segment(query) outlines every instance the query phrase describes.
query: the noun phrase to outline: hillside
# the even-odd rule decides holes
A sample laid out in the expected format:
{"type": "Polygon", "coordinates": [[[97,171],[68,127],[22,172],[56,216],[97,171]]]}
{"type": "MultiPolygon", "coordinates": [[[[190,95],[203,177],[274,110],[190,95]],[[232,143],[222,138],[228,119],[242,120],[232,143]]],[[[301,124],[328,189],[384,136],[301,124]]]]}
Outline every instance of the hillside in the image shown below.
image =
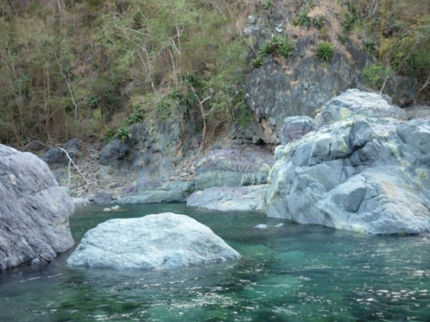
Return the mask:
{"type": "Polygon", "coordinates": [[[46,0],[32,1],[2,0],[0,8],[0,28],[4,31],[0,40],[0,142],[20,147],[33,140],[38,140],[50,145],[76,137],[85,142],[116,137],[124,141],[128,140],[130,134],[129,125],[140,122],[163,123],[167,120],[181,120],[183,136],[197,136],[201,150],[221,134],[229,134],[234,128],[238,133],[248,126],[253,118],[253,113],[245,96],[245,81],[269,56],[286,61],[300,39],[309,38],[310,43],[304,56],[317,56],[321,63],[329,62],[338,53],[343,53],[367,86],[377,89],[389,90],[387,79],[394,74],[417,77],[414,101],[428,100],[430,33],[430,4],[420,1],[375,0],[371,1],[295,1],[291,0],[277,1],[178,0],[171,2],[132,0],[46,0]],[[358,51],[376,58],[362,66],[350,54],[358,51]]]}

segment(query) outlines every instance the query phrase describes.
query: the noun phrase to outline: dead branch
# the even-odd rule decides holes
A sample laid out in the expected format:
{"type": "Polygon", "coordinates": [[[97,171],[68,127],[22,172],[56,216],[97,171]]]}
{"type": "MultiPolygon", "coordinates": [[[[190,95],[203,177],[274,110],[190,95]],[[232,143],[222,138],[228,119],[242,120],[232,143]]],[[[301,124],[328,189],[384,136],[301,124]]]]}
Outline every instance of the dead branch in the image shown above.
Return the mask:
{"type": "Polygon", "coordinates": [[[52,260],[49,259],[41,254],[38,254],[39,257],[49,263],[53,262],[52,261],[52,260]]]}
{"type": "Polygon", "coordinates": [[[79,174],[80,174],[87,184],[89,183],[89,181],[83,174],[79,169],[70,156],[68,152],[64,149],[60,147],[58,148],[63,151],[66,155],[69,160],[68,169],[68,177],[67,186],[71,185],[70,184],[71,176],[71,172],[70,170],[72,164],[73,166],[79,174]]]}
{"type": "Polygon", "coordinates": [[[56,53],[55,52],[55,57],[59,67],[60,72],[64,79],[68,89],[69,93],[71,97],[72,102],[74,106],[74,108],[75,122],[77,119],[77,111],[78,107],[76,103],[70,83],[67,77],[63,71],[61,64],[56,53]]]}
{"type": "Polygon", "coordinates": [[[416,98],[429,84],[430,86],[430,76],[429,76],[423,85],[418,91],[416,94],[416,98]]]}
{"type": "Polygon", "coordinates": [[[203,121],[202,138],[202,139],[198,153],[200,155],[202,155],[204,150],[206,138],[207,124],[207,116],[209,115],[210,111],[209,112],[205,112],[204,106],[203,104],[207,101],[211,99],[212,97],[211,95],[201,100],[196,91],[192,85],[190,85],[191,88],[198,101],[199,109],[201,113],[203,121]]]}

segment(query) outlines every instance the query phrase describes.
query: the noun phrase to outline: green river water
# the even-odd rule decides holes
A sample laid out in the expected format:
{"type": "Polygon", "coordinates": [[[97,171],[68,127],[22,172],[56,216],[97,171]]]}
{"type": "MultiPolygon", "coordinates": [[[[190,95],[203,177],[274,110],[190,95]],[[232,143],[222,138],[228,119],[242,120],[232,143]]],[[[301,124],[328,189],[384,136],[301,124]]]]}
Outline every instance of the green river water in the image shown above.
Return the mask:
{"type": "Polygon", "coordinates": [[[168,211],[189,215],[208,226],[244,257],[237,263],[214,267],[195,268],[171,272],[119,271],[94,269],[71,269],[64,264],[69,253],[64,253],[44,268],[25,266],[0,273],[0,321],[211,321],[430,321],[430,236],[401,237],[364,235],[317,226],[307,226],[267,218],[263,215],[252,213],[224,213],[191,209],[181,204],[128,206],[120,212],[104,213],[101,207],[92,206],[80,209],[71,219],[72,232],[77,243],[87,230],[108,219],[135,217],[168,211]],[[253,229],[260,223],[270,226],[265,230],[253,229]],[[281,221],[285,227],[275,228],[281,221]]]}

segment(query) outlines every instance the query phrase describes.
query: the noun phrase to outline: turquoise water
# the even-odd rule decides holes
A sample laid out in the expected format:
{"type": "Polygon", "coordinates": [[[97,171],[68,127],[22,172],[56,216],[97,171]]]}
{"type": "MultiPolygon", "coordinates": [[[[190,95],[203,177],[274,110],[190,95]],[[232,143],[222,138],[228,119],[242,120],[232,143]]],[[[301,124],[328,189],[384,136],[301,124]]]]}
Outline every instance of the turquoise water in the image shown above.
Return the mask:
{"type": "Polygon", "coordinates": [[[0,321],[370,321],[430,321],[430,236],[400,237],[363,235],[316,226],[307,226],[286,222],[283,228],[273,227],[283,221],[266,218],[262,215],[250,213],[222,213],[185,208],[182,204],[131,206],[120,212],[104,213],[100,207],[88,207],[77,212],[71,219],[73,235],[78,242],[85,232],[100,222],[113,218],[139,217],[147,214],[168,211],[190,215],[211,228],[244,256],[238,263],[214,267],[196,268],[171,272],[156,272],[71,269],[65,265],[68,253],[62,254],[53,262],[43,268],[21,267],[0,274],[0,321]],[[252,228],[259,223],[269,224],[269,230],[260,230],[252,228]]]}

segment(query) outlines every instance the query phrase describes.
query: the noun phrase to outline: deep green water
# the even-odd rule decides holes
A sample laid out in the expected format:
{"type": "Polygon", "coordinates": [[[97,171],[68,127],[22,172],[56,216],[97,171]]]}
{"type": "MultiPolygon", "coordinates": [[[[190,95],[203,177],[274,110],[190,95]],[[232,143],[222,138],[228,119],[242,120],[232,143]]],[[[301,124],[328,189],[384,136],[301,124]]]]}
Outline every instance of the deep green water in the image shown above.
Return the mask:
{"type": "Polygon", "coordinates": [[[190,209],[180,204],[131,206],[123,212],[103,213],[101,207],[89,207],[79,211],[71,218],[71,226],[75,238],[78,242],[87,230],[110,218],[143,216],[147,214],[168,211],[190,215],[210,227],[244,256],[239,262],[218,267],[197,268],[172,272],[155,272],[70,269],[64,264],[69,253],[62,254],[53,262],[43,268],[21,267],[0,274],[0,321],[244,321],[430,321],[430,236],[400,237],[362,235],[316,226],[305,226],[286,222],[283,228],[273,228],[282,221],[266,218],[262,215],[249,213],[223,213],[190,209]],[[266,223],[272,228],[261,230],[252,228],[259,223],[266,223]]]}

